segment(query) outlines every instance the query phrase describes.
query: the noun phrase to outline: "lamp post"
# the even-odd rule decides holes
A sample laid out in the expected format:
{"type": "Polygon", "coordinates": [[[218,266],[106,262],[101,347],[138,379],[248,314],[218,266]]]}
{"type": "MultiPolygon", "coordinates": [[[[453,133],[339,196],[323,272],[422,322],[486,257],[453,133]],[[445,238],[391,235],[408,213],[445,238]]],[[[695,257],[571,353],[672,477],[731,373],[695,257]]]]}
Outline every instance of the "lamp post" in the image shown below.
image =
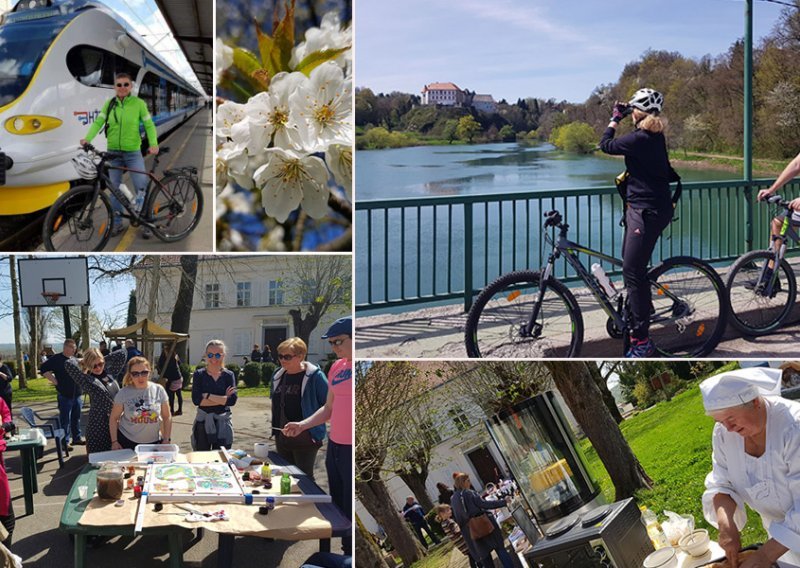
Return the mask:
{"type": "Polygon", "coordinates": [[[753,249],[753,222],[754,212],[752,178],[752,135],[753,83],[752,79],[753,73],[752,65],[753,51],[753,0],[745,0],[745,27],[743,63],[744,71],[743,150],[743,176],[745,184],[746,208],[746,247],[748,251],[753,249]]]}

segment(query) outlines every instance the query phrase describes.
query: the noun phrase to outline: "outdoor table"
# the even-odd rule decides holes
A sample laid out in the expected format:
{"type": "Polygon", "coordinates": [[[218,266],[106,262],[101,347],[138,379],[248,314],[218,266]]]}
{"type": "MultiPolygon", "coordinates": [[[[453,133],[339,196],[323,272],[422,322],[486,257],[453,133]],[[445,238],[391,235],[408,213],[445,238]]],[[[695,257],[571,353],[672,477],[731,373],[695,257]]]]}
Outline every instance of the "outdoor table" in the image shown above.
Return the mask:
{"type": "Polygon", "coordinates": [[[704,555],[697,557],[693,557],[679,549],[677,556],[679,568],[694,568],[707,563],[714,559],[720,558],[725,556],[725,552],[716,541],[711,540],[710,543],[709,550],[704,555]]]}
{"type": "MultiPolygon", "coordinates": [[[[134,536],[134,525],[82,526],[79,522],[86,508],[92,499],[96,486],[96,478],[99,468],[87,463],[83,468],[76,479],[66,499],[59,526],[61,530],[74,535],[74,568],[83,568],[86,564],[86,547],[87,537],[96,535],[107,536],[134,536]],[[87,486],[87,499],[80,499],[79,489],[81,485],[87,486]]],[[[179,568],[182,564],[182,534],[189,529],[176,525],[154,527],[143,527],[141,534],[146,535],[167,535],[169,540],[170,568],[179,568]]]]}
{"type": "MultiPolygon", "coordinates": [[[[343,537],[347,535],[351,527],[351,523],[334,503],[316,503],[315,506],[332,527],[332,537],[343,537]]],[[[233,566],[233,554],[235,534],[220,532],[218,544],[218,568],[229,568],[233,566]]],[[[324,491],[305,475],[301,475],[296,478],[298,488],[306,495],[325,495],[324,491]]],[[[279,467],[285,467],[290,465],[287,461],[274,452],[270,451],[267,458],[270,463],[279,467]]],[[[330,552],[330,538],[319,538],[321,552],[330,552]]]]}
{"type": "Polygon", "coordinates": [[[37,448],[44,448],[47,444],[47,440],[42,431],[38,429],[34,429],[30,431],[35,433],[35,437],[28,439],[22,439],[18,436],[13,436],[6,441],[6,452],[16,450],[20,451],[21,463],[21,472],[23,483],[23,489],[26,515],[30,515],[34,513],[34,507],[33,494],[38,492],[38,487],[35,452],[37,448]]]}
{"type": "MultiPolygon", "coordinates": [[[[67,496],[61,518],[60,529],[75,535],[75,568],[83,568],[85,563],[86,536],[91,535],[122,536],[127,535],[134,536],[134,526],[132,522],[127,524],[89,525],[80,525],[80,521],[90,502],[96,487],[96,478],[99,468],[89,464],[83,468],[67,496]],[[80,485],[87,485],[87,498],[82,500],[78,497],[80,485]]],[[[267,538],[272,536],[266,528],[264,533],[257,534],[234,532],[224,533],[225,521],[214,523],[200,522],[195,526],[199,529],[208,529],[218,533],[218,566],[226,568],[233,566],[233,554],[235,536],[258,536],[267,538]]],[[[177,568],[181,566],[182,558],[182,535],[189,529],[179,523],[164,524],[148,523],[146,515],[141,534],[145,535],[164,534],[169,536],[170,567],[177,568]]],[[[330,550],[330,538],[347,535],[351,523],[334,504],[330,503],[313,504],[318,512],[331,526],[331,535],[320,539],[320,551],[330,550]]],[[[305,476],[294,479],[297,487],[305,494],[325,494],[318,486],[305,476]]],[[[271,451],[268,457],[270,463],[284,468],[290,464],[271,451]]],[[[224,508],[232,513],[239,507],[252,507],[257,510],[256,505],[232,504],[224,503],[224,508]]],[[[293,540],[284,532],[274,537],[286,540],[293,540]]],[[[193,454],[179,457],[192,461],[193,454]]],[[[128,514],[120,507],[119,514],[128,514]]],[[[196,506],[200,508],[207,508],[208,504],[196,506]]],[[[312,504],[306,504],[302,506],[311,508],[312,504]]],[[[148,502],[148,511],[152,508],[148,502]]],[[[194,460],[199,459],[195,453],[194,460]]],[[[123,517],[122,522],[128,523],[123,517]]],[[[304,537],[298,535],[298,540],[304,537]]]]}

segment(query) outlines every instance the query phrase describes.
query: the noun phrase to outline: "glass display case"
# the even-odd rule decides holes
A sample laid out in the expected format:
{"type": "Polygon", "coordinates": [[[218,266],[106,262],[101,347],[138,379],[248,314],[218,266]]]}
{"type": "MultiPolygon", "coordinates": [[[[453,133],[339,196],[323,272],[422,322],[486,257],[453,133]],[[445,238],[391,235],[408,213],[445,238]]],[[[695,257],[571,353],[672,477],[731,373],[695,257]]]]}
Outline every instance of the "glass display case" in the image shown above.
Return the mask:
{"type": "Polygon", "coordinates": [[[511,406],[485,421],[491,436],[498,447],[516,481],[518,487],[539,524],[545,524],[563,517],[585,505],[597,496],[599,490],[590,476],[578,449],[573,434],[553,391],[551,391],[511,406]]]}

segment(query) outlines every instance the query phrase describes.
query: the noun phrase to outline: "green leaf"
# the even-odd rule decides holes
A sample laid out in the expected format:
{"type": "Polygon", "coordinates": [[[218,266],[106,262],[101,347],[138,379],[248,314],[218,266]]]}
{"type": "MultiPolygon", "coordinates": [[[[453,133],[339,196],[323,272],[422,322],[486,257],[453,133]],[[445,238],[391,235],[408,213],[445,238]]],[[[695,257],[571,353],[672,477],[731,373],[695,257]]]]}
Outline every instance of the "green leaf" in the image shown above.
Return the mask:
{"type": "Polygon", "coordinates": [[[286,6],[286,12],[283,19],[275,24],[273,30],[273,42],[270,54],[270,61],[275,72],[286,71],[290,71],[289,64],[295,41],[294,15],[295,1],[294,0],[286,6]]]}
{"type": "Polygon", "coordinates": [[[267,69],[271,75],[275,75],[276,71],[271,62],[271,54],[274,48],[274,42],[272,38],[261,30],[261,27],[256,20],[256,32],[260,55],[263,68],[267,69]]]}
{"type": "Polygon", "coordinates": [[[253,53],[243,48],[238,47],[234,49],[234,66],[244,74],[249,77],[256,71],[262,69],[262,65],[261,64],[253,53]]]}
{"type": "Polygon", "coordinates": [[[342,48],[321,50],[313,52],[307,55],[303,60],[299,62],[295,70],[303,73],[309,76],[312,70],[323,63],[333,60],[343,53],[349,50],[351,46],[347,46],[342,48]]]}

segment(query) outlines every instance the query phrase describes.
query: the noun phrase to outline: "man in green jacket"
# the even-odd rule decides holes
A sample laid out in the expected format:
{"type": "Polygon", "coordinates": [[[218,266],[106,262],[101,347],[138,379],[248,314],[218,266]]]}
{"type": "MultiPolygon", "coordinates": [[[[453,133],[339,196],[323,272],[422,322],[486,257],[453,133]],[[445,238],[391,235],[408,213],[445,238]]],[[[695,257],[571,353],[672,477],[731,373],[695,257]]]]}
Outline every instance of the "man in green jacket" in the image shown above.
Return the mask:
{"type": "MultiPolygon", "coordinates": [[[[128,73],[120,72],[115,75],[115,87],[116,97],[106,102],[101,112],[90,127],[85,139],[80,140],[81,145],[88,143],[99,133],[103,125],[107,123],[107,150],[121,152],[122,156],[111,161],[110,165],[131,168],[145,173],[144,159],[141,153],[140,123],[144,125],[149,145],[149,154],[157,154],[159,150],[155,125],[144,100],[130,94],[132,87],[132,78],[128,73]]],[[[137,208],[141,208],[144,200],[144,194],[149,178],[143,173],[129,172],[137,192],[135,200],[137,208]]],[[[124,209],[112,193],[111,200],[115,212],[112,233],[113,237],[125,230],[120,215],[124,209]]],[[[119,187],[123,171],[116,169],[109,169],[109,176],[115,187],[119,187]]],[[[151,232],[145,229],[141,235],[145,238],[149,238],[151,232]]]]}

